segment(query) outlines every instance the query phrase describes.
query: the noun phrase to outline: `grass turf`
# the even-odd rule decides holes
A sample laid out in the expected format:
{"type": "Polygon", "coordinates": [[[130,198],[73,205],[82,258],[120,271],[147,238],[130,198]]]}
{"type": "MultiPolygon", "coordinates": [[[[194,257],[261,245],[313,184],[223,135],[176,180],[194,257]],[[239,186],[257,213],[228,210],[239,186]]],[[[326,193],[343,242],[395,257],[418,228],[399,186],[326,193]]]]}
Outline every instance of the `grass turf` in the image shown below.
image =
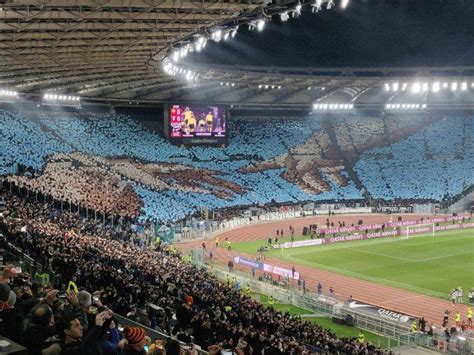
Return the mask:
{"type": "MultiPolygon", "coordinates": [[[[265,253],[268,257],[279,258],[293,263],[296,268],[300,265],[326,270],[382,284],[413,291],[423,294],[448,299],[450,290],[461,285],[466,297],[469,289],[474,286],[474,229],[468,229],[460,231],[437,232],[435,236],[414,236],[407,240],[402,240],[398,237],[348,242],[321,246],[313,246],[282,250],[273,250],[265,253]]],[[[266,241],[249,241],[251,242],[236,243],[232,246],[234,250],[255,255],[258,248],[266,243],[266,241]]]]}
{"type": "MultiPolygon", "coordinates": [[[[360,329],[352,326],[336,324],[330,318],[310,317],[304,317],[303,319],[317,324],[324,328],[329,330],[340,337],[357,337],[360,329]]],[[[276,310],[289,313],[293,315],[295,314],[300,315],[313,313],[311,311],[293,305],[287,304],[275,303],[273,307],[276,310]]],[[[381,347],[384,348],[388,348],[388,339],[384,337],[367,331],[363,331],[365,336],[366,341],[381,347]]],[[[251,296],[258,299],[263,305],[268,306],[268,296],[263,294],[252,293],[251,296]]]]}

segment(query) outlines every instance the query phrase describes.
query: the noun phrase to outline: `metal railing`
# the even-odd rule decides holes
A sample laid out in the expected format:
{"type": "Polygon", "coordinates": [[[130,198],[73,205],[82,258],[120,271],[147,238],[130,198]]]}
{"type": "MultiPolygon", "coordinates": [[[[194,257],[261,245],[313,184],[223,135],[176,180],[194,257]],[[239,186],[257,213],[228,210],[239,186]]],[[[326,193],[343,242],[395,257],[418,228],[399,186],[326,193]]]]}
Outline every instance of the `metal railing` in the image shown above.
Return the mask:
{"type": "Polygon", "coordinates": [[[397,323],[382,319],[358,312],[345,307],[340,307],[340,315],[344,317],[350,316],[353,320],[353,324],[359,328],[387,337],[391,337],[394,338],[406,334],[410,333],[410,327],[405,325],[397,324],[397,323]]]}

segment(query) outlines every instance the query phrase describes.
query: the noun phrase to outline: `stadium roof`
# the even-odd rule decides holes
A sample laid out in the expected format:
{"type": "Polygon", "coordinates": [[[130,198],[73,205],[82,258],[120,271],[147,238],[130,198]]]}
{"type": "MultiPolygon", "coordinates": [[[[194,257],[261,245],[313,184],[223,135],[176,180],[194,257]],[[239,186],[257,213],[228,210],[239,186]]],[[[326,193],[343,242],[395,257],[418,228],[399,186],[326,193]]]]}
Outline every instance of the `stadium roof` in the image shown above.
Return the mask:
{"type": "Polygon", "coordinates": [[[163,84],[171,79],[148,68],[146,64],[152,54],[189,34],[213,25],[263,4],[262,0],[233,1],[133,0],[0,0],[0,86],[14,88],[21,92],[41,92],[52,88],[78,94],[92,93],[96,96],[110,96],[125,91],[125,86],[136,87],[163,84]]]}
{"type": "MultiPolygon", "coordinates": [[[[428,103],[433,107],[449,107],[474,108],[474,67],[358,68],[308,68],[245,66],[210,64],[200,64],[184,59],[179,62],[180,74],[172,76],[163,71],[163,59],[169,57],[173,50],[192,45],[198,33],[211,36],[215,29],[238,24],[249,24],[263,14],[266,19],[285,10],[291,15],[295,11],[296,1],[281,1],[270,4],[264,0],[242,1],[230,1],[84,0],[48,0],[40,1],[0,0],[0,89],[13,89],[22,93],[40,96],[47,92],[54,92],[80,96],[90,101],[174,102],[178,101],[234,104],[242,107],[263,108],[306,109],[316,102],[354,103],[361,107],[377,107],[390,103],[428,103]],[[411,86],[421,86],[420,95],[409,95],[411,86]],[[187,80],[186,76],[191,73],[200,80],[187,80]],[[455,82],[457,90],[449,90],[455,82]]],[[[310,6],[315,1],[301,1],[301,4],[310,6]]],[[[326,5],[331,0],[319,0],[326,5]]]]}

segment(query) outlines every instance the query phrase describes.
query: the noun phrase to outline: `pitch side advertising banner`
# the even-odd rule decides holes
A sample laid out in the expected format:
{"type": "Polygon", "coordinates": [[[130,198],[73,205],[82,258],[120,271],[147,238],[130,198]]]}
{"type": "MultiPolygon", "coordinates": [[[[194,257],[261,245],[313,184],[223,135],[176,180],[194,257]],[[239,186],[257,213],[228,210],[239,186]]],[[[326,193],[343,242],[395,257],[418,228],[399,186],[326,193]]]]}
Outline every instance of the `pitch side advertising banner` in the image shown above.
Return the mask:
{"type": "MultiPolygon", "coordinates": [[[[456,221],[460,221],[464,218],[468,220],[469,216],[465,215],[460,216],[438,217],[424,219],[423,221],[419,220],[414,220],[397,222],[387,223],[385,224],[385,228],[394,228],[398,227],[411,226],[419,224],[436,223],[442,223],[456,221]]],[[[351,227],[342,227],[328,228],[322,227],[317,230],[323,231],[327,234],[331,234],[353,232],[369,230],[381,229],[383,224],[368,224],[366,225],[360,225],[351,227]]]]}
{"type": "Polygon", "coordinates": [[[287,276],[296,280],[300,279],[299,278],[299,273],[295,272],[294,276],[292,275],[292,271],[288,269],[282,268],[268,264],[258,261],[253,260],[238,256],[234,256],[233,259],[234,264],[239,264],[243,265],[247,267],[254,268],[258,270],[275,274],[282,276],[287,276]]]}
{"type": "Polygon", "coordinates": [[[286,248],[301,247],[305,246],[318,245],[323,244],[323,240],[321,239],[311,239],[309,240],[299,241],[280,243],[282,244],[276,244],[273,246],[275,249],[286,248]]]}
{"type": "Polygon", "coordinates": [[[245,258],[238,256],[234,256],[233,261],[236,264],[240,264],[248,267],[253,268],[260,270],[264,270],[264,263],[245,258]]]}
{"type": "Polygon", "coordinates": [[[344,306],[346,309],[360,313],[383,320],[388,321],[399,324],[405,326],[410,327],[414,321],[418,321],[417,317],[395,311],[370,304],[355,300],[351,300],[346,302],[344,306]]]}
{"type": "MultiPolygon", "coordinates": [[[[276,249],[283,248],[291,248],[308,246],[330,244],[342,242],[380,238],[400,235],[399,231],[395,230],[390,230],[392,231],[376,232],[365,234],[354,233],[349,235],[329,237],[309,240],[282,243],[272,246],[276,249]]],[[[435,226],[435,231],[440,231],[460,229],[474,228],[474,222],[467,223],[463,223],[435,226]]],[[[431,232],[431,227],[427,226],[421,226],[416,228],[417,223],[411,224],[415,227],[411,230],[411,234],[419,234],[431,232]]],[[[453,219],[459,220],[459,217],[449,217],[452,221],[453,219]]],[[[444,217],[444,222],[447,222],[444,217]]],[[[416,221],[409,221],[412,222],[418,222],[416,221]]]]}

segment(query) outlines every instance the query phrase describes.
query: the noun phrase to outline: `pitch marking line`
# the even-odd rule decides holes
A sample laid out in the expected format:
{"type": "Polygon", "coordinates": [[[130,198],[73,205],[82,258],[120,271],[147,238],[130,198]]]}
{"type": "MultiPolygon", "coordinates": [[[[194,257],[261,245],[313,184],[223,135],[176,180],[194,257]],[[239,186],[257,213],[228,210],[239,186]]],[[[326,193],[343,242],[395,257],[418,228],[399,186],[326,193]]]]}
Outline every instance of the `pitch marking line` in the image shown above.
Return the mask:
{"type": "Polygon", "coordinates": [[[471,254],[472,252],[470,251],[466,252],[449,254],[445,255],[427,258],[421,259],[415,259],[417,260],[407,258],[399,257],[387,254],[374,252],[357,248],[352,248],[352,251],[353,250],[366,253],[385,257],[389,258],[402,260],[405,261],[415,263],[424,262],[446,258],[464,255],[471,254]]]}
{"type": "Polygon", "coordinates": [[[359,252],[363,252],[369,254],[380,256],[387,257],[387,258],[396,259],[409,262],[415,262],[411,259],[403,258],[404,257],[399,257],[382,253],[379,253],[361,249],[355,248],[351,248],[351,250],[354,250],[359,252]]]}

